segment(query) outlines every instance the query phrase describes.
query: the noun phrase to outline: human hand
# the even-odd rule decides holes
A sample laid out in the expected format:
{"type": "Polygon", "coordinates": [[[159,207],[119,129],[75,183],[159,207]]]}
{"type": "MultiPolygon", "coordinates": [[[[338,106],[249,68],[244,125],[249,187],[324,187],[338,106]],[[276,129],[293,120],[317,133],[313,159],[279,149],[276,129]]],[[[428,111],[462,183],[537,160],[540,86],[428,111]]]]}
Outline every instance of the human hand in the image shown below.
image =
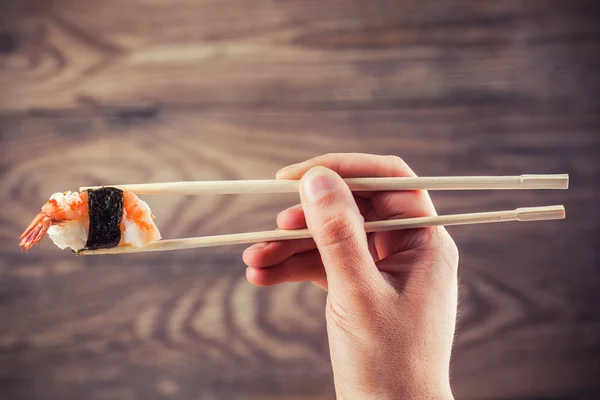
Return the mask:
{"type": "Polygon", "coordinates": [[[449,381],[449,366],[456,321],[458,250],[444,227],[436,227],[365,234],[364,221],[392,219],[436,215],[427,191],[361,192],[353,195],[341,177],[403,177],[415,175],[405,163],[397,157],[360,154],[329,154],[284,168],[277,173],[277,179],[301,179],[301,203],[278,214],[277,224],[280,229],[296,229],[308,227],[314,239],[261,243],[251,246],[244,252],[243,259],[248,266],[246,276],[251,283],[264,286],[285,282],[311,281],[328,292],[325,314],[336,393],[339,399],[452,399],[449,381]]]}

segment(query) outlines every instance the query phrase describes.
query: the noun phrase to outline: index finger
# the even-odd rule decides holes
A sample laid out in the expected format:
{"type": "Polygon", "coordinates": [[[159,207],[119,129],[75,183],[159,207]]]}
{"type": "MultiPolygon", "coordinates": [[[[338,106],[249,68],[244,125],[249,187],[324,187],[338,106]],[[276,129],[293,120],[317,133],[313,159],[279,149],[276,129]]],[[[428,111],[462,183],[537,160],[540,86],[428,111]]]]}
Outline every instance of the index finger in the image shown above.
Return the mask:
{"type": "MultiPolygon", "coordinates": [[[[399,157],[391,155],[386,156],[357,153],[332,153],[313,158],[303,162],[286,167],[278,171],[276,175],[277,179],[300,179],[307,171],[316,166],[321,166],[331,169],[344,178],[365,177],[416,177],[414,171],[399,157]]],[[[378,216],[383,219],[402,217],[415,217],[437,215],[427,191],[398,191],[396,192],[368,192],[354,193],[358,196],[370,198],[374,209],[378,216]]]]}
{"type": "Polygon", "coordinates": [[[300,179],[307,171],[316,166],[322,166],[332,170],[342,177],[346,178],[363,177],[415,177],[416,175],[404,161],[400,157],[394,156],[387,156],[356,153],[330,153],[313,158],[306,161],[288,166],[278,171],[276,175],[276,179],[300,179]]]}

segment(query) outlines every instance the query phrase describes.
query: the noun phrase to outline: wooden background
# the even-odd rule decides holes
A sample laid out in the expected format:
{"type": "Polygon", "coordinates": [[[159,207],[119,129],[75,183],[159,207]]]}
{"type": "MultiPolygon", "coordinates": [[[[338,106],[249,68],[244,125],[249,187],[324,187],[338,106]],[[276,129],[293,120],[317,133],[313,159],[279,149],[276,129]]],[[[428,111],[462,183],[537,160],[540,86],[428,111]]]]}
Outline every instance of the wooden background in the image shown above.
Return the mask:
{"type": "MultiPolygon", "coordinates": [[[[573,180],[570,191],[433,193],[440,213],[468,212],[565,203],[569,219],[564,221],[451,228],[461,252],[461,291],[460,318],[451,380],[458,399],[600,399],[600,73],[600,11],[596,0],[327,0],[170,0],[0,0],[0,399],[54,399],[128,400],[139,399],[330,399],[334,398],[323,317],[324,294],[307,283],[265,289],[255,288],[245,281],[240,247],[193,250],[174,253],[77,258],[46,240],[27,254],[18,253],[18,236],[50,194],[84,185],[198,179],[252,179],[272,177],[278,168],[322,153],[355,151],[400,155],[421,175],[483,175],[568,172],[573,180]]],[[[147,197],[165,238],[273,228],[276,211],[297,201],[295,196],[147,197]]]]}

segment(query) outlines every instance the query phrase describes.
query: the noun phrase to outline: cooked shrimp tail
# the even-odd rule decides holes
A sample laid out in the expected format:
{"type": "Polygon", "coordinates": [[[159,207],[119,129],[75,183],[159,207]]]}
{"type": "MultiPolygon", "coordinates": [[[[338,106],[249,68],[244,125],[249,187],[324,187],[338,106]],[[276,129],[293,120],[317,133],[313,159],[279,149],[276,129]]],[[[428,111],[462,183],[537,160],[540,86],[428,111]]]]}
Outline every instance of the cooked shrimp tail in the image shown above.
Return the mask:
{"type": "Polygon", "coordinates": [[[35,244],[40,241],[48,230],[51,224],[51,218],[42,212],[40,212],[33,220],[29,226],[20,237],[20,241],[19,246],[22,251],[26,251],[32,247],[35,244]]]}

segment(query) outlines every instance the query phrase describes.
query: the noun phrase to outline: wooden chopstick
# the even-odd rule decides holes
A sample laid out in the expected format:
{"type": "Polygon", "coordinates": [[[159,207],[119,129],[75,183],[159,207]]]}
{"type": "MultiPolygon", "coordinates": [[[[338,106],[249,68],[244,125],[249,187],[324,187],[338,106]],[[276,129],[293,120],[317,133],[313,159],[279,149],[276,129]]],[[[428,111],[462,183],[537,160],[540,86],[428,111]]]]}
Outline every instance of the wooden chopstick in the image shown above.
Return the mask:
{"type": "MultiPolygon", "coordinates": [[[[408,190],[500,190],[523,189],[568,189],[569,181],[569,174],[551,174],[541,175],[528,174],[517,176],[494,176],[418,177],[388,178],[349,178],[345,180],[352,191],[385,191],[408,190]]],[[[196,181],[116,185],[104,185],[139,194],[162,194],[185,195],[212,194],[251,194],[290,193],[299,192],[299,180],[236,180],[234,181],[196,181]]],[[[80,187],[80,191],[102,188],[101,186],[80,187]]]]}
{"type": "MultiPolygon", "coordinates": [[[[561,205],[555,206],[518,208],[513,210],[447,215],[369,222],[365,223],[365,232],[377,232],[435,226],[445,226],[488,223],[515,221],[535,221],[561,219],[565,219],[565,208],[561,205]]],[[[77,253],[82,255],[99,254],[114,254],[178,250],[224,245],[247,244],[266,241],[286,240],[310,238],[311,234],[306,228],[298,230],[279,230],[221,235],[201,237],[165,240],[160,240],[144,247],[138,248],[130,246],[93,250],[82,250],[77,253]]]]}

